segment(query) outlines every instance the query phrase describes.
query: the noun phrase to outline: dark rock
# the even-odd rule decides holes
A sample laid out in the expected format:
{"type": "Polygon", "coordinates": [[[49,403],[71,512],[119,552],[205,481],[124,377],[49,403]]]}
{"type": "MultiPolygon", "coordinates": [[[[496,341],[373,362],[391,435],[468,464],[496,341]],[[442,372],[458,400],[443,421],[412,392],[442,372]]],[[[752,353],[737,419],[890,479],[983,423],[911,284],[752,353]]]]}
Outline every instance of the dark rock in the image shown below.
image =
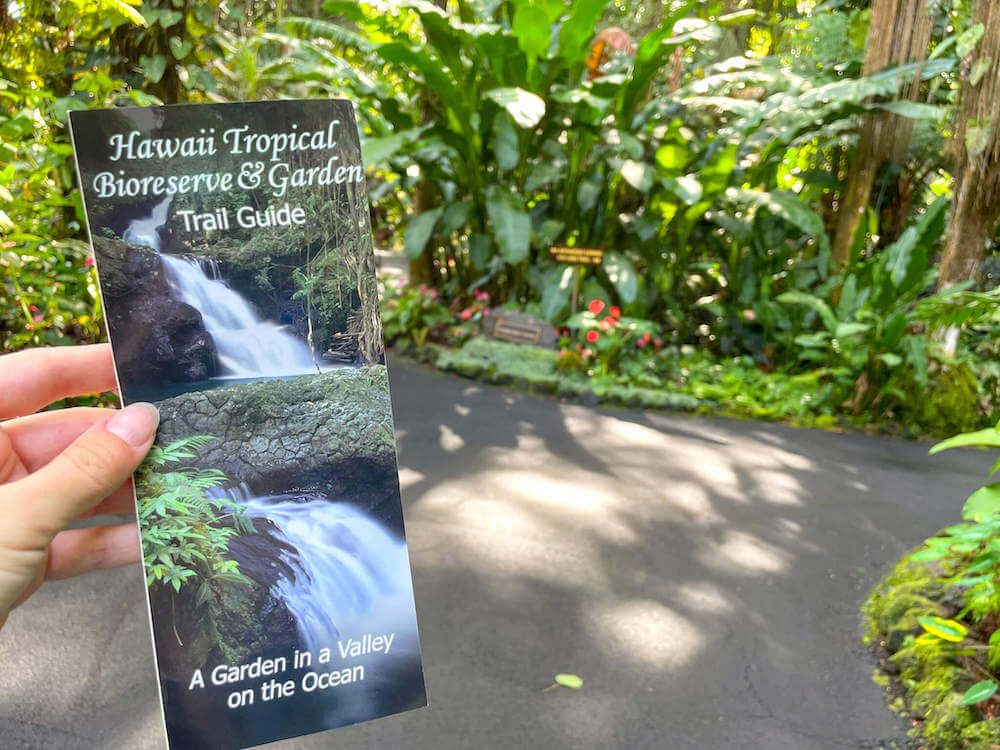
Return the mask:
{"type": "Polygon", "coordinates": [[[107,316],[110,335],[114,347],[120,375],[125,388],[156,384],[201,381],[214,375],[216,358],[214,343],[205,328],[201,313],[192,306],[172,298],[159,255],[151,249],[131,246],[115,239],[94,237],[94,246],[100,272],[102,291],[107,301],[107,316]]]}

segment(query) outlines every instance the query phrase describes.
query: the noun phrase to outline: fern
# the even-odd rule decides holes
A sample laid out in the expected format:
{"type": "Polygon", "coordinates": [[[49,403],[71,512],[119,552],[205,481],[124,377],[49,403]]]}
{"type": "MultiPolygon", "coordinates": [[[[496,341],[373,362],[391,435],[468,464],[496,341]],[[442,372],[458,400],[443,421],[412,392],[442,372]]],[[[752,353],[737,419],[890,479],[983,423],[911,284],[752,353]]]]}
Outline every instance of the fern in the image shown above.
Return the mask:
{"type": "Polygon", "coordinates": [[[216,585],[224,581],[247,583],[247,579],[239,572],[237,563],[227,558],[230,540],[237,535],[254,533],[254,526],[241,507],[210,493],[228,482],[228,477],[221,470],[180,467],[161,473],[155,469],[198,458],[200,450],[217,438],[200,435],[185,438],[152,450],[137,475],[138,501],[138,518],[142,531],[143,553],[148,586],[166,585],[179,592],[186,585],[196,585],[195,602],[199,607],[208,601],[216,585]]]}

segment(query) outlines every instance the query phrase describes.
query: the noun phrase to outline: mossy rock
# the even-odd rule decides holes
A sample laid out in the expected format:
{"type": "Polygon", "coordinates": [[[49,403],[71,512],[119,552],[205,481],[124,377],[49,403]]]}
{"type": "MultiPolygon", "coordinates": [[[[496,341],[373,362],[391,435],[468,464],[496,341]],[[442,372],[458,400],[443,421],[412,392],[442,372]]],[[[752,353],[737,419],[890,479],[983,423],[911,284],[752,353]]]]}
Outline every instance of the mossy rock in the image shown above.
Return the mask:
{"type": "Polygon", "coordinates": [[[997,748],[994,722],[984,722],[978,708],[962,705],[962,696],[975,680],[956,656],[953,645],[923,635],[918,617],[929,615],[944,617],[954,616],[955,609],[949,601],[949,593],[932,564],[916,562],[908,554],[875,588],[863,607],[866,643],[883,642],[890,655],[887,670],[895,675],[881,673],[882,683],[896,682],[904,696],[891,707],[911,715],[917,722],[910,734],[927,750],[953,750],[957,748],[997,748]]]}
{"type": "Polygon", "coordinates": [[[1000,747],[1000,720],[985,720],[976,722],[963,729],[961,734],[962,746],[965,750],[995,750],[1000,747]]]}
{"type": "Polygon", "coordinates": [[[964,364],[944,365],[932,375],[930,384],[923,397],[909,399],[904,421],[915,424],[928,434],[943,437],[984,427],[984,412],[978,378],[972,368],[964,364]]]}

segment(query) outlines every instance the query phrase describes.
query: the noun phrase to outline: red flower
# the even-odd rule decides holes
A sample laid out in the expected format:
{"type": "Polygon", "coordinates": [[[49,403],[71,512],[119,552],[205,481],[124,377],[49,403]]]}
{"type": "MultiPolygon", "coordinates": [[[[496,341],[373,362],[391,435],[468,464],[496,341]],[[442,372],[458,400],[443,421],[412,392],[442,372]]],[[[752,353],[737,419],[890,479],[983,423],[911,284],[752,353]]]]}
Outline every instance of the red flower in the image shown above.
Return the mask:
{"type": "Polygon", "coordinates": [[[611,306],[609,312],[613,318],[617,319],[621,317],[621,309],[616,306],[611,306]]]}
{"type": "Polygon", "coordinates": [[[462,310],[459,316],[463,321],[468,321],[472,316],[473,312],[471,308],[467,308],[462,310]]]}
{"type": "Polygon", "coordinates": [[[605,304],[602,300],[594,299],[589,304],[588,308],[590,312],[594,315],[598,315],[605,309],[605,304]]]}
{"type": "Polygon", "coordinates": [[[30,305],[29,306],[29,310],[32,312],[38,312],[39,308],[36,305],[32,304],[30,305]]]}
{"type": "Polygon", "coordinates": [[[636,347],[640,349],[645,347],[647,343],[644,339],[640,339],[636,341],[636,347]]]}
{"type": "Polygon", "coordinates": [[[642,338],[642,339],[645,343],[649,343],[651,341],[652,337],[650,333],[646,332],[642,338]]]}
{"type": "Polygon", "coordinates": [[[600,336],[599,332],[595,330],[591,330],[586,333],[586,338],[589,343],[594,344],[599,340],[600,336]]]}
{"type": "Polygon", "coordinates": [[[95,262],[93,257],[89,256],[85,258],[84,264],[85,268],[90,268],[94,266],[95,262]]]}
{"type": "Polygon", "coordinates": [[[662,345],[662,340],[658,338],[653,341],[653,343],[656,348],[660,348],[662,345]]]}

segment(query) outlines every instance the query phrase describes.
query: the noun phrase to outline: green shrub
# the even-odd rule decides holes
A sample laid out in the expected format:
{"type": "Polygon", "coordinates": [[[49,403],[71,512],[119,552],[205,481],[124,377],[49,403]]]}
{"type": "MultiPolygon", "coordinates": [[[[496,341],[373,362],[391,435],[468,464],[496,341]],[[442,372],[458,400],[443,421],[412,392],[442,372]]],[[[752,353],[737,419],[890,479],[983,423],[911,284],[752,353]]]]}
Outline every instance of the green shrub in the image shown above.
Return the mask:
{"type": "Polygon", "coordinates": [[[208,491],[224,484],[228,478],[220,470],[179,468],[164,472],[161,468],[196,458],[198,449],[216,438],[208,436],[192,436],[164,446],[154,446],[137,474],[138,517],[142,532],[143,553],[148,586],[165,585],[179,591],[186,586],[195,586],[197,605],[205,604],[212,594],[214,585],[222,581],[248,582],[239,572],[237,562],[226,557],[231,539],[236,535],[254,532],[254,528],[241,507],[211,495],[208,491]]]}

